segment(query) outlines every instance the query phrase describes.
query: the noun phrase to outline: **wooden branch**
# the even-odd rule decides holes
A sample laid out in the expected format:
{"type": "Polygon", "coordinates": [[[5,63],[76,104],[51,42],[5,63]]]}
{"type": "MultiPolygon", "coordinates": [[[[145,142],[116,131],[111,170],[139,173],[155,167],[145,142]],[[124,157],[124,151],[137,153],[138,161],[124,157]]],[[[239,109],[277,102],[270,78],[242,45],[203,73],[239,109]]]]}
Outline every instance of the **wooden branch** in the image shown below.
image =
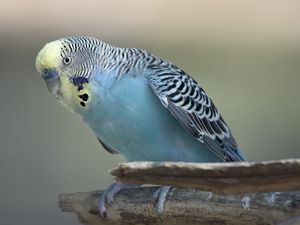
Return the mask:
{"type": "Polygon", "coordinates": [[[296,217],[295,217],[287,220],[277,225],[300,225],[300,216],[296,217]]]}
{"type": "Polygon", "coordinates": [[[253,225],[268,225],[282,223],[279,225],[299,225],[300,207],[300,192],[277,192],[300,190],[300,160],[296,159],[263,162],[213,163],[199,164],[195,163],[153,162],[135,162],[122,164],[111,172],[120,181],[134,183],[167,185],[175,187],[182,187],[197,188],[203,191],[196,191],[191,189],[174,189],[168,194],[164,212],[162,218],[158,218],[153,207],[153,194],[157,188],[151,187],[123,190],[117,194],[115,201],[108,209],[108,218],[105,222],[99,217],[98,208],[98,203],[101,192],[80,193],[59,195],[60,208],[64,211],[76,213],[82,223],[90,225],[111,224],[115,225],[150,224],[161,224],[165,225],[174,224],[194,224],[253,225]],[[257,193],[247,194],[247,192],[271,192],[269,193],[257,193]],[[204,191],[211,191],[218,194],[214,194],[204,191]]]}
{"type": "Polygon", "coordinates": [[[263,192],[286,191],[300,190],[300,159],[291,159],[287,160],[256,162],[214,163],[189,163],[167,162],[133,162],[120,164],[119,167],[111,171],[112,175],[116,176],[118,181],[131,183],[146,184],[167,185],[176,187],[193,188],[205,191],[209,191],[220,194],[237,194],[251,192],[263,192]]]}
{"type": "MultiPolygon", "coordinates": [[[[115,225],[151,224],[170,225],[178,224],[191,225],[209,224],[212,225],[269,225],[281,223],[289,219],[300,215],[300,192],[288,193],[269,193],[249,194],[232,196],[228,195],[225,196],[212,194],[208,192],[194,191],[190,189],[173,189],[167,198],[164,212],[161,218],[158,218],[153,207],[153,195],[156,189],[155,187],[150,187],[127,190],[123,190],[117,195],[113,204],[108,207],[108,219],[104,221],[99,217],[98,210],[98,203],[101,192],[100,191],[85,193],[64,194],[59,196],[59,201],[61,209],[66,212],[72,212],[77,215],[81,223],[89,225],[104,225],[108,224],[115,225]]],[[[291,220],[279,225],[300,225],[292,222],[296,220],[291,220]]]]}

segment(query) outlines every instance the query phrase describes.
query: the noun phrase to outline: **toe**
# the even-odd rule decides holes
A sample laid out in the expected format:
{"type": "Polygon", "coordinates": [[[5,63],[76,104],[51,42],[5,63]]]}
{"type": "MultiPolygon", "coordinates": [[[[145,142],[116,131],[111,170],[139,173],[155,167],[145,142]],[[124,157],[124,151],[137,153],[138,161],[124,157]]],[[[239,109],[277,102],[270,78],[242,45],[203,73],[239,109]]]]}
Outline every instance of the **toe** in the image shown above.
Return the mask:
{"type": "Polygon", "coordinates": [[[107,218],[106,207],[106,196],[103,196],[103,193],[101,197],[100,196],[99,207],[99,213],[102,218],[105,219],[107,218]]]}
{"type": "Polygon", "coordinates": [[[140,185],[130,184],[124,184],[117,182],[108,187],[102,194],[99,201],[99,213],[102,218],[105,219],[107,218],[107,212],[106,203],[111,204],[113,203],[115,195],[121,190],[123,189],[134,188],[138,187],[140,185]]]}
{"type": "Polygon", "coordinates": [[[156,202],[156,212],[159,217],[161,216],[164,210],[164,206],[166,199],[167,195],[169,192],[171,188],[170,186],[163,186],[161,187],[156,191],[154,195],[156,202]]]}

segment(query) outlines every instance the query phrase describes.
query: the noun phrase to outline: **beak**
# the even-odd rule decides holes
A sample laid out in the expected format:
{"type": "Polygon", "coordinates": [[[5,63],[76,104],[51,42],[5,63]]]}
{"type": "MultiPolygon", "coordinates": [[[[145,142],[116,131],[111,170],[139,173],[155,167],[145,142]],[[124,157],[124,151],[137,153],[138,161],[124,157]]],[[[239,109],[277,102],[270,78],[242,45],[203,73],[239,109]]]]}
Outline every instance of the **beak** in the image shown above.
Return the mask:
{"type": "Polygon", "coordinates": [[[53,95],[56,96],[59,89],[59,75],[57,71],[50,69],[48,70],[44,70],[42,74],[42,76],[45,82],[49,92],[53,95]]]}

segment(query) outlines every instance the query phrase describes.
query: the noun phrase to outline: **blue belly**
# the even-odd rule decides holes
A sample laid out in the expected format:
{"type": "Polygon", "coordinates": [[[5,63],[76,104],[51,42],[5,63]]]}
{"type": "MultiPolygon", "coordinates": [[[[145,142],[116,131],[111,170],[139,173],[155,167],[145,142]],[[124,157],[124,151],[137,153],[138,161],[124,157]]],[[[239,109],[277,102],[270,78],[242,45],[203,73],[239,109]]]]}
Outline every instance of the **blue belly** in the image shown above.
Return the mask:
{"type": "Polygon", "coordinates": [[[94,131],[99,138],[107,145],[118,151],[121,154],[129,161],[179,161],[202,162],[213,162],[220,161],[206,147],[184,129],[180,124],[162,104],[152,91],[146,79],[139,77],[123,78],[107,89],[95,81],[94,82],[92,91],[93,97],[87,112],[82,112],[83,119],[94,131]]]}

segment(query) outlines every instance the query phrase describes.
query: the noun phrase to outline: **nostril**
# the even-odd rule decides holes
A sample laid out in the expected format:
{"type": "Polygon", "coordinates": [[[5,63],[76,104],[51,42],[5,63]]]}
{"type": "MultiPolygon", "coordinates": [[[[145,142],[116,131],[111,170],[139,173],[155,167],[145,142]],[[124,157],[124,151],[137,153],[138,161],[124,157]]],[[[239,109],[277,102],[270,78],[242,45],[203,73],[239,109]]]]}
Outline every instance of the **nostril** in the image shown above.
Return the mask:
{"type": "Polygon", "coordinates": [[[47,77],[47,76],[49,72],[48,68],[47,70],[46,68],[44,71],[43,69],[42,75],[43,77],[47,77]]]}

